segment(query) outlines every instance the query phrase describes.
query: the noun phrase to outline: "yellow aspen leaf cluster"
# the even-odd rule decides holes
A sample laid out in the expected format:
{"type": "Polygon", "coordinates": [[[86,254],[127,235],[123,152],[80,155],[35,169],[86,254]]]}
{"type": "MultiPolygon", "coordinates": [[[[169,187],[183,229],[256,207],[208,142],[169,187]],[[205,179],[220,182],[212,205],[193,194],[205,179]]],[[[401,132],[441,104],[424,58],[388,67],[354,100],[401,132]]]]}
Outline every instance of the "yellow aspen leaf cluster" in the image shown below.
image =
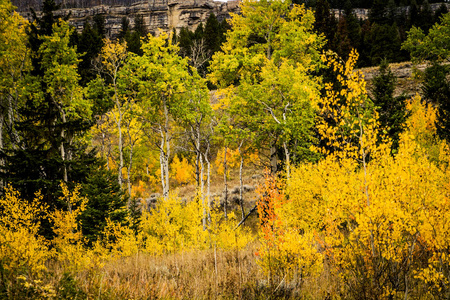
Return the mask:
{"type": "Polygon", "coordinates": [[[367,95],[366,87],[366,83],[361,72],[354,70],[358,57],[358,53],[354,50],[350,54],[348,60],[344,63],[340,62],[337,56],[333,54],[323,54],[322,59],[329,69],[336,73],[337,82],[342,88],[336,89],[333,84],[329,83],[325,84],[326,94],[319,101],[319,117],[317,121],[317,129],[322,138],[326,143],[327,147],[318,150],[325,155],[333,153],[340,157],[346,156],[355,157],[366,156],[376,148],[375,145],[377,141],[378,127],[377,120],[378,116],[372,104],[367,95]]]}
{"type": "Polygon", "coordinates": [[[215,161],[215,165],[217,174],[222,175],[223,175],[224,171],[224,167],[223,163],[224,161],[225,149],[226,149],[226,160],[228,169],[228,173],[227,175],[228,177],[231,168],[234,168],[238,166],[240,161],[240,157],[238,149],[234,150],[228,147],[227,148],[223,148],[222,149],[218,151],[216,160],[215,161]]]}
{"type": "Polygon", "coordinates": [[[251,233],[242,228],[236,228],[236,219],[232,213],[226,221],[218,209],[214,209],[208,210],[209,220],[208,225],[204,228],[202,224],[203,212],[202,202],[197,200],[185,202],[179,198],[172,195],[166,200],[161,200],[153,210],[144,212],[142,216],[139,238],[141,242],[141,250],[155,255],[185,251],[207,249],[214,246],[224,249],[231,249],[242,248],[252,240],[251,233]]]}
{"type": "Polygon", "coordinates": [[[241,250],[251,242],[255,239],[248,228],[242,227],[236,228],[236,224],[238,223],[237,217],[233,211],[227,214],[227,219],[223,219],[223,213],[220,209],[217,203],[208,213],[210,217],[210,222],[208,225],[208,239],[207,243],[212,243],[209,245],[225,250],[241,250]]]}
{"type": "Polygon", "coordinates": [[[261,199],[257,203],[260,225],[260,238],[261,246],[258,252],[259,259],[258,262],[271,281],[282,278],[286,280],[303,276],[308,275],[317,275],[322,269],[323,264],[322,262],[323,258],[315,246],[315,235],[312,231],[299,235],[300,228],[296,226],[292,226],[291,217],[285,210],[289,202],[284,193],[284,187],[276,179],[272,177],[266,172],[264,184],[257,189],[261,199]]]}
{"type": "Polygon", "coordinates": [[[38,279],[46,269],[46,261],[52,257],[53,253],[48,249],[49,243],[42,236],[38,235],[41,218],[46,216],[47,207],[41,203],[42,195],[38,193],[32,202],[21,199],[20,194],[10,186],[6,187],[4,196],[0,198],[0,206],[1,210],[0,219],[0,259],[2,266],[1,274],[4,280],[9,280],[15,284],[18,276],[24,276],[28,280],[38,279]]]}
{"type": "Polygon", "coordinates": [[[81,231],[81,227],[77,219],[86,207],[88,200],[80,195],[80,186],[76,186],[71,192],[65,183],[61,183],[62,195],[59,200],[67,204],[67,210],[58,210],[51,213],[50,218],[53,223],[53,231],[55,235],[52,241],[52,245],[56,251],[56,258],[64,267],[68,271],[75,271],[96,268],[102,266],[108,254],[98,242],[91,248],[86,247],[84,238],[81,231]]]}
{"type": "Polygon", "coordinates": [[[179,157],[180,156],[176,155],[175,156],[170,166],[171,168],[171,178],[176,180],[180,185],[193,183],[192,182],[194,177],[194,165],[193,167],[186,158],[187,157],[182,157],[181,161],[179,157]]]}
{"type": "Polygon", "coordinates": [[[416,143],[426,150],[431,160],[438,162],[446,159],[446,151],[445,153],[446,144],[439,140],[436,134],[437,109],[429,103],[428,104],[422,103],[420,96],[416,94],[407,104],[407,108],[411,115],[406,124],[410,137],[414,139],[416,143]]]}
{"type": "Polygon", "coordinates": [[[104,237],[102,241],[104,248],[109,250],[110,258],[128,257],[135,254],[139,251],[139,242],[138,238],[130,227],[121,225],[123,224],[113,222],[107,218],[107,223],[103,233],[104,237]]]}
{"type": "MultiPolygon", "coordinates": [[[[241,156],[238,149],[234,149],[227,147],[226,150],[226,155],[227,167],[228,171],[227,176],[229,175],[230,170],[239,166],[241,158],[241,156]]],[[[218,175],[223,175],[224,171],[224,167],[223,163],[224,159],[225,148],[223,148],[218,151],[217,156],[214,162],[215,168],[218,175]]],[[[244,165],[251,162],[256,163],[260,161],[260,157],[257,151],[252,151],[247,149],[243,147],[245,149],[241,149],[241,153],[246,153],[244,157],[244,165]]]]}

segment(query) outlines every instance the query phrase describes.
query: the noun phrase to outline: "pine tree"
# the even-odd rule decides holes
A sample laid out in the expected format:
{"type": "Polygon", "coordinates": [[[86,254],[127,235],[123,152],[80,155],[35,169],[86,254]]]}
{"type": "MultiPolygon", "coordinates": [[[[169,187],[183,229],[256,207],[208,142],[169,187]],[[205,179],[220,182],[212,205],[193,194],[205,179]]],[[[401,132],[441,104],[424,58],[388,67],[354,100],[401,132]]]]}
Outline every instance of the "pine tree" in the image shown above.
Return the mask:
{"type": "Polygon", "coordinates": [[[327,41],[325,47],[327,49],[336,50],[336,42],[335,37],[336,33],[338,24],[333,14],[331,13],[329,4],[328,4],[327,0],[318,0],[314,14],[315,18],[315,22],[314,26],[316,30],[324,35],[327,41]]]}
{"type": "Polygon", "coordinates": [[[380,64],[383,59],[393,62],[398,61],[398,54],[400,51],[401,45],[397,26],[396,24],[390,25],[385,24],[383,25],[379,25],[375,23],[371,27],[370,35],[366,36],[366,42],[370,47],[370,56],[371,64],[374,65],[380,64]]]}
{"type": "Polygon", "coordinates": [[[82,229],[83,235],[88,239],[88,245],[90,245],[101,236],[102,231],[106,225],[108,219],[114,222],[124,223],[126,221],[127,213],[126,205],[127,203],[127,199],[120,187],[116,179],[116,175],[111,171],[106,170],[102,168],[98,168],[91,173],[82,187],[80,194],[88,199],[88,206],[81,214],[79,220],[82,225],[82,229]]]}
{"type": "Polygon", "coordinates": [[[442,65],[435,62],[425,70],[424,81],[422,88],[424,99],[438,105],[437,122],[436,120],[437,133],[441,139],[444,139],[450,142],[450,82],[447,78],[450,73],[450,68],[446,65],[442,65]]]}
{"type": "Polygon", "coordinates": [[[434,19],[433,18],[433,13],[430,5],[428,1],[429,0],[425,0],[422,5],[419,15],[419,27],[426,33],[428,33],[429,29],[432,27],[434,19]]]}
{"type": "Polygon", "coordinates": [[[435,12],[434,11],[434,16],[433,23],[439,22],[441,17],[447,13],[449,12],[447,7],[443,2],[435,12]]]}
{"type": "Polygon", "coordinates": [[[193,43],[194,35],[187,27],[182,27],[177,38],[179,45],[180,51],[180,55],[183,57],[190,57],[191,53],[191,48],[193,43]]]}
{"type": "Polygon", "coordinates": [[[126,35],[129,34],[130,29],[131,31],[129,19],[126,17],[122,17],[121,22],[121,28],[119,32],[117,37],[120,41],[124,40],[126,35]]]}
{"type": "Polygon", "coordinates": [[[361,32],[360,34],[361,28],[359,22],[353,11],[352,4],[350,0],[347,0],[345,5],[344,8],[344,14],[346,22],[347,27],[348,37],[350,39],[350,43],[352,48],[359,49],[361,41],[361,32]]]}
{"type": "Polygon", "coordinates": [[[339,21],[337,30],[336,35],[337,44],[336,45],[336,53],[342,58],[346,60],[352,49],[351,41],[349,37],[349,33],[347,27],[347,23],[345,18],[341,18],[339,21]]]}
{"type": "Polygon", "coordinates": [[[219,50],[220,50],[221,42],[221,35],[220,24],[217,19],[214,13],[213,13],[211,14],[210,14],[206,22],[204,32],[205,40],[207,47],[207,49],[212,52],[210,53],[214,53],[219,50]]]}
{"type": "Polygon", "coordinates": [[[402,97],[398,98],[394,98],[394,92],[397,81],[386,60],[383,60],[380,65],[377,76],[373,79],[372,83],[373,85],[371,89],[372,99],[373,102],[379,115],[380,128],[386,131],[387,135],[392,139],[393,143],[392,149],[397,149],[399,145],[399,136],[402,131],[407,117],[406,108],[406,103],[402,97]]]}
{"type": "Polygon", "coordinates": [[[90,81],[95,78],[96,72],[93,68],[92,62],[94,58],[96,58],[100,52],[103,46],[103,40],[104,36],[101,28],[96,22],[92,27],[89,21],[86,21],[82,33],[78,37],[77,48],[77,52],[82,55],[81,60],[78,67],[81,78],[80,83],[84,86],[90,81]]]}
{"type": "Polygon", "coordinates": [[[134,25],[132,30],[128,30],[124,35],[124,39],[127,43],[127,50],[138,55],[142,55],[143,53],[142,49],[141,48],[142,45],[141,38],[146,36],[147,34],[147,27],[146,27],[144,19],[142,15],[136,15],[134,19],[134,25]]]}
{"type": "Polygon", "coordinates": [[[380,25],[389,23],[388,18],[388,11],[387,9],[388,5],[388,1],[386,0],[374,0],[374,1],[369,13],[369,21],[372,23],[376,23],[380,25]]]}

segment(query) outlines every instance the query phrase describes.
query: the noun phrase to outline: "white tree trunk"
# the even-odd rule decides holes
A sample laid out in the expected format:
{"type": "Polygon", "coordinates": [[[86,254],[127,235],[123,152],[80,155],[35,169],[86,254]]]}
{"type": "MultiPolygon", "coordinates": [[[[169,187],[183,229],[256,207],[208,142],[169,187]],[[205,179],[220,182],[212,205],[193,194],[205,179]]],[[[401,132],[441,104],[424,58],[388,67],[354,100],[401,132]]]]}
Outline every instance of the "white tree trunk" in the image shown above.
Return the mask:
{"type": "Polygon", "coordinates": [[[118,117],[114,113],[113,115],[118,131],[119,136],[118,141],[119,160],[118,171],[118,182],[120,187],[122,188],[123,181],[122,170],[124,165],[123,154],[123,144],[122,127],[121,129],[122,124],[122,120],[123,116],[122,112],[121,105],[118,98],[117,84],[116,79],[117,81],[117,74],[114,74],[113,78],[114,92],[114,101],[118,111],[118,117]]]}
{"type": "Polygon", "coordinates": [[[166,168],[165,168],[164,149],[164,135],[162,129],[160,125],[160,130],[161,136],[160,145],[159,150],[160,148],[160,164],[161,180],[163,195],[163,196],[166,200],[166,193],[165,195],[166,190],[165,181],[165,172],[166,168]]]}
{"type": "Polygon", "coordinates": [[[206,230],[206,221],[207,213],[205,200],[204,187],[204,182],[203,178],[204,170],[203,162],[203,158],[204,157],[200,156],[200,195],[202,203],[203,215],[202,221],[203,225],[203,230],[206,230]]]}
{"type": "Polygon", "coordinates": [[[163,190],[163,195],[164,199],[168,199],[170,189],[169,184],[169,168],[170,150],[169,117],[169,113],[165,98],[163,100],[163,108],[164,116],[165,120],[164,127],[160,126],[161,138],[160,156],[161,166],[161,178],[163,190]]]}
{"type": "Polygon", "coordinates": [[[286,142],[283,142],[283,146],[285,151],[286,165],[286,176],[288,182],[290,178],[290,153],[286,142]]]}
{"type": "Polygon", "coordinates": [[[223,162],[224,170],[224,216],[226,220],[227,218],[227,214],[228,196],[228,192],[227,173],[227,147],[225,144],[224,151],[224,158],[223,162]]]}
{"type": "MultiPolygon", "coordinates": [[[[211,175],[210,168],[210,162],[208,158],[207,160],[207,199],[206,197],[207,201],[208,213],[208,219],[210,223],[211,221],[210,213],[211,209],[211,203],[210,182],[211,175]]],[[[208,155],[204,156],[207,157],[207,156],[208,155]]]]}
{"type": "MultiPolygon", "coordinates": [[[[131,196],[131,173],[133,157],[133,143],[130,143],[130,150],[129,159],[129,163],[127,169],[127,181],[128,191],[128,195],[131,196]]],[[[130,142],[131,142],[131,136],[130,138],[130,142]]]]}
{"type": "Polygon", "coordinates": [[[239,201],[241,209],[242,216],[242,220],[245,218],[245,214],[243,202],[243,176],[242,172],[243,170],[244,158],[242,154],[242,148],[243,142],[242,140],[238,147],[240,158],[240,163],[239,176],[240,180],[239,197],[239,201]]]}
{"type": "MultiPolygon", "coordinates": [[[[66,156],[64,144],[65,136],[65,131],[66,130],[62,129],[61,134],[61,142],[60,144],[61,158],[63,162],[63,180],[66,184],[68,181],[68,173],[66,163],[66,156]]],[[[62,116],[62,120],[64,125],[66,123],[66,119],[65,112],[63,109],[60,109],[62,116]]]]}

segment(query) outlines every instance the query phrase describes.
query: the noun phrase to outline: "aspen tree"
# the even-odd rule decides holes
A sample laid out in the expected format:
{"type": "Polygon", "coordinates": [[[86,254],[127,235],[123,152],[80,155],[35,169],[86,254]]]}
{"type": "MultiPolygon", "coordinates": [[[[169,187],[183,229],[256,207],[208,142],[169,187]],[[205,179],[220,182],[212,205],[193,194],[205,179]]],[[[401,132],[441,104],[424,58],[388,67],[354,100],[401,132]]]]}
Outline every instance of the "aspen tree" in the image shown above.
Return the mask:
{"type": "Polygon", "coordinates": [[[308,151],[312,138],[311,132],[314,118],[314,111],[318,98],[319,81],[311,76],[312,72],[320,67],[319,49],[323,46],[323,38],[313,31],[314,16],[313,12],[295,4],[291,6],[291,1],[256,1],[248,0],[241,3],[241,14],[232,16],[231,22],[232,30],[228,32],[226,41],[222,47],[222,51],[214,54],[210,67],[211,72],[209,79],[220,88],[227,97],[221,100],[226,102],[226,106],[238,106],[240,113],[245,118],[249,131],[255,132],[255,143],[260,149],[269,144],[271,171],[276,172],[278,168],[277,148],[283,147],[288,178],[291,154],[293,150],[289,143],[296,140],[302,151],[308,151]]]}

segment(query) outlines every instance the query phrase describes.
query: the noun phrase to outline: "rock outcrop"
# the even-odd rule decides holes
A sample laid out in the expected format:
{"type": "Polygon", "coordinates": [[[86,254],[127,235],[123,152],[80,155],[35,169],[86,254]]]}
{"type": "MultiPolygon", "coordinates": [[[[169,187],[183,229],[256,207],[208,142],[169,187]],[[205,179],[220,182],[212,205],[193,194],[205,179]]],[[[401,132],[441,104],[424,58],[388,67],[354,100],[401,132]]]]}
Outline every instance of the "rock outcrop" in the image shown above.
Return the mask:
{"type": "MultiPolygon", "coordinates": [[[[178,31],[183,27],[188,27],[191,31],[195,30],[200,23],[205,23],[210,14],[214,13],[220,21],[229,17],[229,12],[237,12],[239,8],[239,0],[225,2],[221,2],[209,0],[150,0],[137,2],[129,6],[114,6],[100,5],[87,8],[78,8],[62,9],[55,12],[55,16],[65,16],[70,15],[69,21],[78,31],[82,30],[85,22],[96,15],[104,15],[106,22],[107,37],[115,37],[120,32],[123,17],[128,18],[132,27],[133,25],[135,16],[142,15],[149,33],[156,34],[160,31],[171,31],[174,27],[178,31]]],[[[20,12],[25,17],[31,20],[31,14],[28,12],[20,12]]]]}

